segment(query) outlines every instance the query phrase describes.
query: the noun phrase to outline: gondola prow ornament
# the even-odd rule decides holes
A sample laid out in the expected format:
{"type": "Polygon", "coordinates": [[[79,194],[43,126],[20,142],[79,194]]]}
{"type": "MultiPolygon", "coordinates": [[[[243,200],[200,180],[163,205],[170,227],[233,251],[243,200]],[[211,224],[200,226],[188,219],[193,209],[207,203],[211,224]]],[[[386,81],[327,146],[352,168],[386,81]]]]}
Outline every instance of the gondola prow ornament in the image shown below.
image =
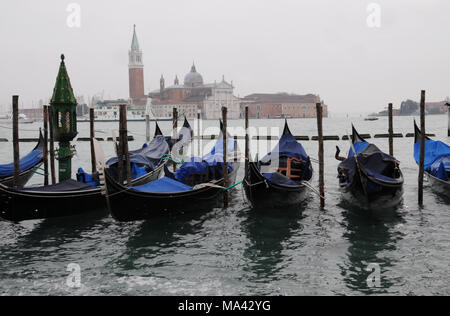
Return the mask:
{"type": "Polygon", "coordinates": [[[75,138],[77,134],[76,108],[77,104],[64,61],[65,57],[61,54],[61,62],[53,93],[53,95],[50,103],[52,111],[53,128],[55,140],[59,142],[58,156],[59,166],[59,182],[70,179],[72,175],[71,165],[71,161],[75,151],[74,147],[69,143],[75,138]]]}

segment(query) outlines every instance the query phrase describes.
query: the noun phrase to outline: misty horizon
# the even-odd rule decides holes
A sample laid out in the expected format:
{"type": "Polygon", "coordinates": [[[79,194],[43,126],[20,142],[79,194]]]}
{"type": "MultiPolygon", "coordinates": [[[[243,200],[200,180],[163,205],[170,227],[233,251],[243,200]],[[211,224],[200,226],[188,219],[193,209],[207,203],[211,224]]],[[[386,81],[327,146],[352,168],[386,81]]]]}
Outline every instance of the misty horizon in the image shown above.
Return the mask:
{"type": "Polygon", "coordinates": [[[448,61],[450,45],[445,39],[450,3],[441,0],[427,1],[398,1],[394,3],[387,1],[307,1],[206,1],[202,0],[187,2],[176,0],[160,3],[133,1],[112,4],[106,1],[76,1],[81,9],[80,27],[69,27],[67,21],[70,14],[67,9],[71,2],[45,0],[38,3],[21,0],[13,3],[0,3],[2,15],[0,32],[3,43],[1,53],[0,112],[8,110],[14,93],[20,95],[20,104],[27,108],[35,106],[40,99],[47,102],[52,93],[62,52],[66,57],[66,63],[75,94],[86,98],[101,94],[106,99],[128,98],[128,58],[134,23],[143,55],[146,93],[159,88],[159,79],[162,74],[170,85],[176,76],[181,79],[188,73],[193,61],[207,82],[220,81],[223,76],[234,83],[236,96],[242,97],[254,93],[273,93],[318,94],[328,106],[331,113],[368,113],[382,111],[391,101],[397,109],[406,98],[418,101],[422,89],[427,90],[427,101],[441,101],[450,95],[446,77],[450,69],[448,61]],[[372,13],[367,7],[373,2],[380,5],[380,27],[370,27],[367,20],[372,13]]]}

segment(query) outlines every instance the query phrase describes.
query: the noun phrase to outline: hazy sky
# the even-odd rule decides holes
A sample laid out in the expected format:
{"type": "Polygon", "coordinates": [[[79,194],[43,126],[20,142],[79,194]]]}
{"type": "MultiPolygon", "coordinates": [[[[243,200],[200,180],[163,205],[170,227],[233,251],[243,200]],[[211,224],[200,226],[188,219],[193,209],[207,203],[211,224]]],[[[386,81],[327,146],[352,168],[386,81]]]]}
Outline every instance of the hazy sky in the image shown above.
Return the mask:
{"type": "Polygon", "coordinates": [[[144,54],[145,72],[145,86],[147,91],[159,88],[159,79],[162,73],[166,78],[166,84],[171,84],[177,73],[182,82],[194,59],[198,70],[207,82],[221,79],[223,75],[236,86],[236,95],[244,96],[256,92],[316,93],[322,97],[332,112],[369,112],[381,110],[390,101],[397,105],[406,98],[419,99],[421,89],[427,89],[428,100],[439,101],[450,95],[449,77],[450,73],[450,1],[446,0],[303,0],[129,0],[125,1],[97,0],[66,1],[62,0],[5,0],[0,2],[0,105],[9,106],[12,94],[19,94],[25,106],[51,95],[58,69],[60,53],[64,53],[75,94],[90,96],[104,91],[104,98],[128,97],[128,50],[131,44],[133,24],[137,25],[138,38],[144,54]],[[67,19],[70,14],[66,9],[70,3],[78,3],[81,9],[81,27],[68,28],[67,19]],[[368,16],[377,18],[367,7],[372,3],[379,4],[381,10],[380,27],[368,27],[368,16]]]}

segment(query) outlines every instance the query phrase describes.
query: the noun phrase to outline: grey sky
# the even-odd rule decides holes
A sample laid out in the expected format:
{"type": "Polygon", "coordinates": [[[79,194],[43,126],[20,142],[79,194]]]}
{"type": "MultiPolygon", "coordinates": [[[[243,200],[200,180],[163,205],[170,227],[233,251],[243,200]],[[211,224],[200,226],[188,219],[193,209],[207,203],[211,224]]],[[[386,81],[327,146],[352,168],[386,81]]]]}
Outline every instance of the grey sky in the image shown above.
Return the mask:
{"type": "Polygon", "coordinates": [[[105,98],[128,97],[128,52],[131,42],[133,24],[137,25],[138,38],[144,53],[146,91],[158,88],[161,73],[170,84],[176,75],[182,80],[195,59],[197,69],[208,83],[221,79],[223,73],[228,81],[234,80],[237,94],[241,96],[256,92],[273,92],[318,93],[334,112],[369,112],[381,110],[389,102],[394,102],[396,106],[405,98],[418,99],[422,88],[427,90],[429,100],[439,101],[449,95],[450,53],[449,24],[450,0],[380,0],[376,1],[354,0],[189,0],[140,1],[82,0],[77,1],[47,0],[6,0],[0,2],[0,106],[10,105],[12,94],[19,94],[25,106],[31,106],[31,102],[51,95],[58,68],[60,54],[64,52],[74,91],[78,95],[91,95],[104,91],[105,98]],[[65,10],[72,1],[81,4],[81,28],[69,28],[66,23],[69,13],[65,10]],[[368,16],[367,7],[372,1],[381,5],[381,28],[368,28],[366,20],[368,16]]]}

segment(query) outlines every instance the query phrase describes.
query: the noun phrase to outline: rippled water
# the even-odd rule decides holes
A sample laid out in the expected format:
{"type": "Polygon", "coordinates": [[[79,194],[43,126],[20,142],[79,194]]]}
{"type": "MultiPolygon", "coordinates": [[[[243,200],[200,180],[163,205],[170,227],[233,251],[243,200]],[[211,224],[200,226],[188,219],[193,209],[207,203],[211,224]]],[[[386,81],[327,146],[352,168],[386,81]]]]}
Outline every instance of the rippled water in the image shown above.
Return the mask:
{"type": "MultiPolygon", "coordinates": [[[[0,222],[0,294],[12,295],[25,294],[87,295],[92,294],[183,295],[309,295],[401,294],[405,295],[450,294],[450,203],[437,196],[426,185],[424,209],[417,207],[417,169],[412,156],[412,138],[395,139],[395,151],[405,175],[404,203],[395,211],[379,216],[368,216],[347,208],[341,204],[336,175],[337,162],[333,159],[336,144],[347,150],[348,142],[325,141],[327,206],[322,212],[318,207],[319,201],[315,195],[311,195],[306,203],[296,209],[277,209],[258,212],[249,209],[240,188],[233,192],[231,207],[227,210],[217,209],[132,223],[117,223],[106,214],[100,213],[82,217],[26,222],[19,224],[0,222]],[[70,289],[65,282],[69,274],[67,267],[71,262],[81,266],[82,288],[70,289]],[[380,268],[380,287],[370,288],[366,280],[371,272],[365,271],[369,264],[378,264],[380,268]]],[[[354,122],[361,133],[387,133],[387,120],[383,118],[375,122],[365,122],[362,118],[344,119],[333,118],[324,120],[325,135],[343,135],[350,130],[350,122],[354,122]]],[[[436,138],[449,142],[446,136],[447,116],[431,116],[427,118],[428,131],[437,134],[436,138]]],[[[291,130],[298,135],[317,135],[315,120],[291,120],[291,130]]],[[[77,143],[78,154],[73,163],[74,167],[82,166],[89,170],[89,143],[77,143]]],[[[129,127],[137,140],[129,145],[135,149],[144,141],[144,123],[130,123],[129,127]]],[[[395,132],[412,132],[412,118],[395,118],[395,132]]],[[[0,143],[0,162],[5,163],[12,159],[12,143],[0,143]]],[[[108,137],[118,123],[99,123],[96,127],[98,137],[108,137]]],[[[39,124],[21,125],[21,137],[35,137],[39,124]]],[[[282,127],[284,121],[278,120],[251,121],[252,126],[282,127]]],[[[317,143],[311,141],[302,143],[313,158],[317,156],[317,143]]],[[[258,146],[253,142],[251,151],[267,152],[267,142],[263,141],[258,146]]],[[[371,140],[384,150],[388,150],[388,139],[371,140]]],[[[10,138],[11,132],[0,123],[0,137],[10,138]]],[[[88,124],[79,123],[80,136],[88,136],[88,124]]],[[[112,155],[112,144],[102,142],[106,155],[112,155]]],[[[34,144],[21,144],[21,152],[26,153],[34,144]]],[[[170,135],[170,123],[162,123],[163,131],[170,135]]],[[[41,176],[35,176],[29,184],[43,183],[41,176]]],[[[243,121],[231,121],[230,126],[243,126],[243,121]]],[[[217,122],[205,122],[205,126],[216,126],[217,122]]],[[[313,182],[317,186],[317,175],[313,182]]]]}

